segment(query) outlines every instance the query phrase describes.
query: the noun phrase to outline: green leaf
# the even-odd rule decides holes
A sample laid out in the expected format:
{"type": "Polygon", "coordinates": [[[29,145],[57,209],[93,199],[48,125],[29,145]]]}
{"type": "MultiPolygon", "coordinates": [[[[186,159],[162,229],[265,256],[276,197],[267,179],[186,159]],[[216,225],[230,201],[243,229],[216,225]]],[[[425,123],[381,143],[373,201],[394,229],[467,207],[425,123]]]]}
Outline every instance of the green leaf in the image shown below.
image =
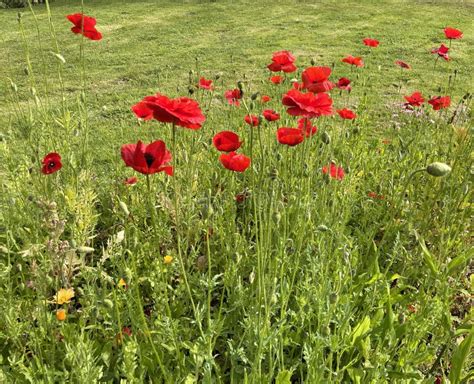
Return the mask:
{"type": "Polygon", "coordinates": [[[352,346],[354,345],[356,341],[367,333],[370,329],[371,322],[369,317],[365,316],[363,320],[355,327],[352,334],[352,338],[351,342],[352,346]]]}
{"type": "Polygon", "coordinates": [[[422,249],[424,257],[425,263],[426,263],[433,274],[436,275],[438,274],[438,268],[436,264],[437,264],[434,257],[429,251],[426,246],[425,242],[421,236],[416,232],[418,231],[414,231],[415,236],[419,243],[422,249]]]}
{"type": "Polygon", "coordinates": [[[291,380],[292,372],[287,370],[285,370],[279,372],[276,378],[276,380],[275,384],[291,384],[291,380]]]}
{"type": "Polygon", "coordinates": [[[474,256],[474,250],[470,250],[472,251],[466,253],[466,254],[455,257],[454,259],[450,261],[447,267],[447,274],[450,275],[454,272],[460,267],[464,267],[474,256]]]}
{"type": "Polygon", "coordinates": [[[456,384],[460,382],[461,375],[463,366],[466,360],[471,352],[472,345],[474,341],[474,331],[471,331],[467,337],[458,345],[453,354],[451,362],[451,370],[449,376],[450,381],[454,384],[456,384]]]}

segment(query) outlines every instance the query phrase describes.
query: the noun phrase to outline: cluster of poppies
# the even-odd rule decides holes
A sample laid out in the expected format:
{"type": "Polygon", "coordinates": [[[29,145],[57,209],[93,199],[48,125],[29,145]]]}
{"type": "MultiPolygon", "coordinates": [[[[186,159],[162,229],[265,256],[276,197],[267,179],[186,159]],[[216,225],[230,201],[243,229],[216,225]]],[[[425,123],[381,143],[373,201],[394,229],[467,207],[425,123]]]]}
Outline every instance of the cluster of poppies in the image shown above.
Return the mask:
{"type": "MultiPolygon", "coordinates": [[[[319,117],[333,115],[333,100],[328,93],[335,88],[344,91],[351,92],[351,80],[345,77],[339,78],[337,82],[330,81],[331,68],[317,65],[302,70],[301,79],[291,79],[292,87],[282,95],[282,104],[290,116],[298,117],[297,127],[278,127],[275,132],[278,143],[293,147],[314,135],[318,130],[313,121],[319,117]]],[[[159,93],[145,97],[131,108],[136,117],[144,121],[153,120],[170,124],[174,127],[180,127],[196,130],[201,128],[206,119],[197,101],[187,97],[170,98],[165,95],[159,93]]],[[[147,145],[139,141],[135,144],[126,144],[121,147],[121,156],[126,165],[141,173],[147,175],[162,172],[173,176],[172,155],[162,140],[157,140],[147,145]]],[[[213,137],[213,146],[221,153],[219,159],[224,168],[237,172],[244,172],[251,165],[251,159],[245,155],[237,152],[243,144],[237,133],[225,129],[213,137]]],[[[267,69],[274,74],[269,80],[275,84],[285,83],[287,74],[297,71],[295,56],[288,50],[274,52],[267,69]]],[[[73,14],[66,17],[74,24],[70,31],[92,40],[102,40],[102,35],[96,28],[96,19],[82,14],[73,14]]],[[[262,95],[260,99],[262,109],[259,115],[251,114],[249,110],[243,119],[251,128],[260,126],[263,120],[271,123],[280,120],[280,114],[272,109],[264,109],[262,105],[272,101],[268,95],[262,95]]],[[[47,174],[55,173],[62,167],[60,154],[50,152],[43,160],[42,173],[47,174]]],[[[240,107],[244,94],[241,83],[238,88],[226,90],[224,96],[230,106],[240,107]]],[[[332,162],[322,168],[322,172],[334,179],[342,180],[345,174],[343,169],[332,162]]],[[[425,100],[420,91],[415,91],[411,96],[405,96],[405,107],[411,109],[422,106],[425,100]]],[[[450,96],[436,96],[427,101],[437,110],[450,107],[450,96]]],[[[355,67],[364,67],[364,62],[361,56],[346,55],[341,61],[355,67]]],[[[200,77],[196,87],[205,91],[214,91],[213,80],[200,77]]],[[[357,118],[356,113],[348,108],[335,110],[341,119],[352,120],[357,118]]],[[[459,39],[463,36],[461,31],[448,27],[443,30],[447,39],[459,39]]],[[[433,52],[448,61],[449,48],[443,44],[433,52]]],[[[371,48],[377,48],[380,44],[378,40],[371,38],[364,38],[362,43],[371,48]]],[[[396,60],[395,64],[404,69],[411,69],[410,65],[401,60],[396,60]]],[[[129,177],[125,182],[130,185],[137,181],[136,177],[129,177]]]]}

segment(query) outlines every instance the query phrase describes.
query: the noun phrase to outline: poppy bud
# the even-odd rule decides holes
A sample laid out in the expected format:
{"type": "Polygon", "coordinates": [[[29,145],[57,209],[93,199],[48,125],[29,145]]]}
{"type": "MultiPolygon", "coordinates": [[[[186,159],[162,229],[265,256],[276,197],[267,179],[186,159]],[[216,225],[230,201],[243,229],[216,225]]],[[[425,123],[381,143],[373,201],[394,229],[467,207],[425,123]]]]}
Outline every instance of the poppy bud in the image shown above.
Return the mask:
{"type": "Polygon", "coordinates": [[[329,228],[325,225],[320,225],[317,227],[317,231],[318,230],[322,232],[330,231],[329,230],[329,228]]]}
{"type": "Polygon", "coordinates": [[[355,135],[356,134],[360,133],[361,130],[359,126],[355,126],[352,131],[355,135]]]}
{"type": "Polygon", "coordinates": [[[448,165],[444,163],[438,162],[434,162],[426,167],[426,170],[429,175],[436,177],[442,177],[446,175],[451,172],[451,167],[448,165]]]}
{"type": "Polygon", "coordinates": [[[189,95],[192,95],[194,92],[194,88],[193,87],[189,87],[188,90],[189,95]]]}
{"type": "Polygon", "coordinates": [[[237,83],[237,86],[240,91],[244,90],[243,89],[243,83],[240,79],[237,83]]]}
{"type": "Polygon", "coordinates": [[[130,213],[127,206],[124,202],[120,201],[119,204],[120,207],[123,211],[127,217],[131,214],[130,213]]]}
{"type": "Polygon", "coordinates": [[[29,68],[28,67],[24,67],[24,71],[25,75],[29,75],[29,68]]]}
{"type": "Polygon", "coordinates": [[[77,251],[80,253],[85,253],[85,254],[94,252],[94,248],[85,246],[81,246],[77,248],[77,251]]]}
{"type": "Polygon", "coordinates": [[[189,72],[190,77],[191,76],[194,75],[194,70],[191,69],[189,72]]]}
{"type": "Polygon", "coordinates": [[[11,81],[11,85],[10,83],[11,88],[15,93],[18,92],[18,89],[16,84],[11,81]]]}
{"type": "Polygon", "coordinates": [[[222,74],[222,73],[219,72],[215,74],[215,79],[217,80],[221,78],[222,74]]]}
{"type": "Polygon", "coordinates": [[[253,100],[253,101],[257,99],[259,93],[257,92],[251,95],[251,100],[253,100]]]}
{"type": "Polygon", "coordinates": [[[321,136],[321,139],[324,144],[330,144],[331,140],[331,138],[329,134],[325,131],[324,131],[321,136]]]}
{"type": "Polygon", "coordinates": [[[316,62],[313,57],[310,62],[313,67],[316,63],[316,62]]]}

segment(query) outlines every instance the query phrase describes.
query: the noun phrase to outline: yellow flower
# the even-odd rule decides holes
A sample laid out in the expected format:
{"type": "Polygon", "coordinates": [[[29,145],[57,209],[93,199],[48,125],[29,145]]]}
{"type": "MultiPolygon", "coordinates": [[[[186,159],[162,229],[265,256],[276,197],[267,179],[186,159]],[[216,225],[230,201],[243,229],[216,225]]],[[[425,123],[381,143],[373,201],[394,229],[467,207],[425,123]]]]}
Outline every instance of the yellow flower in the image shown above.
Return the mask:
{"type": "Polygon", "coordinates": [[[62,309],[60,309],[56,311],[56,317],[58,321],[64,321],[66,319],[67,315],[66,310],[62,309]]]}
{"type": "Polygon", "coordinates": [[[55,298],[55,302],[60,305],[64,304],[65,303],[69,303],[74,296],[75,296],[73,288],[69,288],[67,289],[61,288],[57,293],[55,298]]]}
{"type": "Polygon", "coordinates": [[[173,261],[174,258],[172,256],[168,255],[166,256],[164,256],[163,260],[164,264],[170,265],[173,261]]]}
{"type": "Polygon", "coordinates": [[[122,278],[121,277],[117,285],[121,288],[124,289],[128,288],[127,287],[127,285],[124,279],[122,278]]]}

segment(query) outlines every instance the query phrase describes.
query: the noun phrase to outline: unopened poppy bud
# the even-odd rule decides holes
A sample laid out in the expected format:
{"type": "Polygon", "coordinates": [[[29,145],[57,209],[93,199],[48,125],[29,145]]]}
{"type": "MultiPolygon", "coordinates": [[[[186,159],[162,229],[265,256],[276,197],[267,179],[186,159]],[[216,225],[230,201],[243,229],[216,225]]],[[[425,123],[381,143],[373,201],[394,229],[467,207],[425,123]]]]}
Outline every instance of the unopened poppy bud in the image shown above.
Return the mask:
{"type": "Polygon", "coordinates": [[[317,231],[318,230],[322,232],[330,231],[329,230],[329,228],[325,225],[320,225],[317,227],[317,231]]]}
{"type": "Polygon", "coordinates": [[[188,93],[191,95],[194,94],[194,88],[193,87],[189,87],[188,89],[188,93]]]}
{"type": "Polygon", "coordinates": [[[448,165],[444,163],[438,162],[434,162],[426,167],[426,169],[427,173],[435,177],[442,177],[446,175],[451,172],[451,167],[448,165]]]}
{"type": "Polygon", "coordinates": [[[325,131],[324,131],[321,136],[321,138],[322,142],[326,144],[330,144],[331,140],[331,138],[329,134],[325,131]]]}
{"type": "Polygon", "coordinates": [[[124,202],[120,201],[119,204],[120,207],[123,211],[127,217],[131,214],[130,213],[127,206],[124,202]]]}
{"type": "Polygon", "coordinates": [[[24,71],[25,75],[29,75],[29,68],[28,67],[24,67],[24,71]]]}
{"type": "Polygon", "coordinates": [[[221,78],[222,74],[222,73],[219,72],[215,74],[215,79],[217,80],[221,78]]]}
{"type": "Polygon", "coordinates": [[[313,57],[310,62],[313,67],[316,63],[316,62],[313,57]]]}
{"type": "Polygon", "coordinates": [[[77,251],[80,253],[85,253],[85,254],[94,252],[94,248],[85,246],[81,246],[77,248],[77,251]]]}
{"type": "Polygon", "coordinates": [[[237,85],[240,91],[241,90],[242,92],[243,86],[243,82],[239,80],[237,83],[237,85]]]}
{"type": "Polygon", "coordinates": [[[355,135],[356,134],[360,133],[361,130],[359,126],[355,126],[352,131],[355,135]]]}
{"type": "Polygon", "coordinates": [[[253,101],[257,99],[258,98],[258,94],[260,93],[257,92],[251,95],[251,100],[253,100],[253,101]]]}

